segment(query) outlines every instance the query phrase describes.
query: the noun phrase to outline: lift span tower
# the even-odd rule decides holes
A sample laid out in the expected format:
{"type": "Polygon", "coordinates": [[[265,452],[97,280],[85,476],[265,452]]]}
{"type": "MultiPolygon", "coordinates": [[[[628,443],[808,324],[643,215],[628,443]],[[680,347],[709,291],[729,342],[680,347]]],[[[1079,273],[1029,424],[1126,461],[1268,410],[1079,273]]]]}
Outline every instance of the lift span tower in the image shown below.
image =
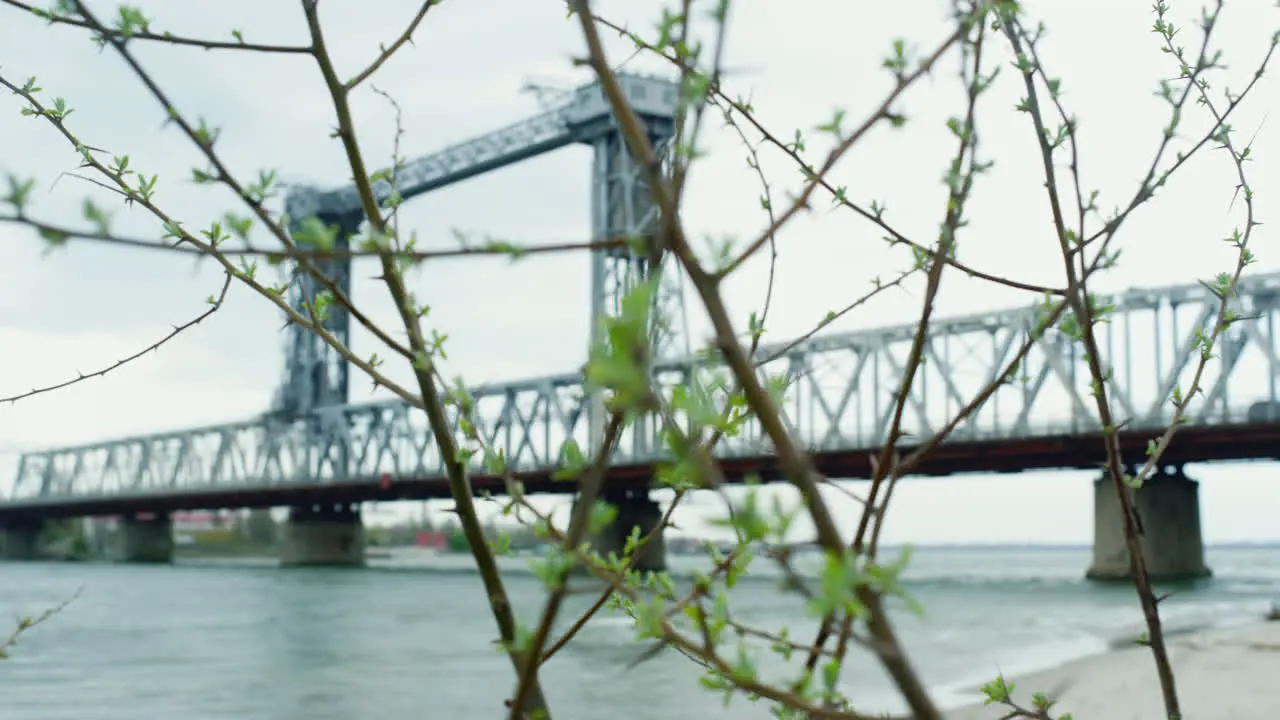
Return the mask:
{"type": "MultiPolygon", "coordinates": [[[[649,235],[660,219],[639,166],[631,156],[599,81],[568,91],[553,92],[550,101],[541,93],[543,113],[406,164],[396,172],[397,189],[404,200],[573,144],[589,144],[593,152],[590,207],[592,240],[649,235]]],[[[308,329],[292,325],[286,339],[284,376],[272,404],[272,416],[293,420],[349,403],[349,365],[336,351],[308,329]]],[[[616,314],[624,294],[647,274],[647,261],[628,246],[592,250],[591,309],[591,340],[597,339],[602,316],[616,314]]],[[[310,215],[339,230],[337,247],[344,249],[366,219],[355,184],[328,190],[307,186],[292,186],[285,197],[285,210],[294,225],[310,215]]],[[[617,79],[631,107],[643,122],[659,157],[666,157],[675,128],[678,85],[666,79],[632,74],[618,74],[617,79]]],[[[657,299],[658,309],[670,320],[658,335],[653,354],[664,359],[689,354],[688,335],[679,276],[664,272],[657,299]]],[[[305,306],[321,289],[317,279],[295,267],[289,298],[292,306],[305,315],[305,306]]],[[[343,258],[315,264],[351,298],[351,259],[343,258]]],[[[334,306],[322,326],[344,344],[350,342],[350,314],[334,306]]],[[[374,186],[375,197],[383,204],[393,193],[389,182],[379,179],[374,186]]]]}

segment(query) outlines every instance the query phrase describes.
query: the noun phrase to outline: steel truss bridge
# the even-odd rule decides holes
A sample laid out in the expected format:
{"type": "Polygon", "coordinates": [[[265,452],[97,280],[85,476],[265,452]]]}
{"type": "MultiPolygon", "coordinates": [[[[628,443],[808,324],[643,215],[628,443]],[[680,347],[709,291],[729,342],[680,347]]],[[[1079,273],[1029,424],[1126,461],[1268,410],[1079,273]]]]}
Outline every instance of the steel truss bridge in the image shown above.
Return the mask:
{"type": "MultiPolygon", "coordinates": [[[[28,512],[93,514],[131,509],[242,507],[337,499],[350,501],[447,496],[442,461],[423,414],[399,399],[350,405],[346,362],[311,332],[295,327],[286,344],[284,378],[267,413],[246,421],[22,454],[10,497],[0,501],[0,515],[28,512]]],[[[816,455],[820,469],[835,477],[866,477],[869,451],[883,444],[915,326],[904,326],[816,336],[804,342],[760,347],[760,373],[788,380],[784,411],[793,431],[816,455]]],[[[1017,372],[949,437],[920,472],[1014,471],[1035,467],[1096,467],[1101,461],[1098,419],[1090,396],[1088,371],[1077,346],[1053,329],[1039,338],[1017,372]]],[[[650,235],[659,218],[597,83],[562,92],[537,116],[408,164],[374,187],[380,203],[397,193],[405,199],[577,142],[593,147],[592,236],[599,239],[650,235]]],[[[1251,319],[1234,324],[1218,344],[1186,427],[1168,456],[1171,462],[1280,457],[1280,405],[1276,405],[1280,358],[1276,327],[1280,306],[1279,273],[1245,277],[1233,302],[1234,311],[1251,319]]],[[[1110,300],[1116,307],[1099,333],[1105,359],[1113,369],[1109,390],[1117,415],[1125,421],[1125,451],[1140,461],[1148,439],[1172,419],[1171,391],[1187,382],[1199,356],[1195,336],[1211,328],[1219,300],[1204,285],[1188,285],[1123,292],[1110,300]]],[[[578,373],[471,388],[478,429],[532,491],[572,491],[551,479],[570,440],[583,449],[596,447],[604,418],[599,394],[588,394],[578,373]]],[[[1038,320],[1038,308],[1029,306],[935,322],[904,418],[905,447],[929,438],[1005,368],[1038,320]]],[[[689,352],[678,274],[664,272],[655,301],[673,322],[655,331],[656,382],[667,387],[714,384],[727,370],[689,352]]],[[[602,317],[616,313],[622,295],[650,272],[645,259],[624,248],[593,250],[592,341],[599,341],[602,317]]],[[[331,190],[295,186],[286,199],[286,211],[296,224],[313,217],[339,229],[338,247],[346,247],[365,219],[353,186],[331,190]]],[[[677,86],[665,80],[622,74],[623,91],[664,154],[674,133],[677,86]]],[[[666,457],[653,422],[626,429],[615,453],[611,482],[645,484],[654,463],[666,457]]],[[[773,472],[770,445],[754,421],[717,447],[730,477],[773,472]]],[[[290,301],[301,310],[323,287],[315,277],[297,269],[290,301]]],[[[350,298],[350,260],[325,262],[319,269],[350,298]]],[[[324,326],[340,340],[348,342],[350,317],[333,306],[324,326]]],[[[477,454],[471,461],[474,482],[479,489],[501,487],[477,454]]],[[[458,444],[469,446],[451,407],[458,444]]]]}
{"type": "MultiPolygon", "coordinates": [[[[293,488],[419,486],[399,496],[445,497],[444,470],[424,414],[398,399],[322,409],[327,422],[255,420],[23,455],[11,505],[40,505],[192,494],[215,503],[221,493],[238,496],[257,491],[288,495],[293,488]]],[[[790,348],[782,345],[760,347],[761,374],[786,376],[790,384],[784,406],[787,421],[828,472],[865,473],[867,452],[885,441],[893,398],[916,327],[903,326],[819,336],[790,348]]],[[[1100,461],[1099,423],[1091,401],[1087,368],[1078,350],[1060,333],[1052,329],[1035,342],[1020,369],[937,451],[941,460],[921,470],[941,474],[970,470],[1016,471],[1030,467],[1096,467],[1100,461]]],[[[1280,413],[1274,413],[1280,357],[1276,328],[1280,315],[1280,273],[1245,277],[1233,304],[1237,313],[1254,318],[1234,324],[1218,343],[1187,425],[1168,456],[1174,461],[1280,457],[1280,413]]],[[[1195,334],[1211,327],[1218,299],[1202,285],[1126,291],[1110,300],[1117,306],[1098,336],[1114,373],[1109,389],[1117,415],[1126,421],[1126,448],[1139,460],[1148,439],[1172,420],[1169,397],[1176,384],[1186,383],[1199,358],[1195,334]]],[[[907,404],[903,427],[914,438],[928,438],[1004,370],[1037,321],[1036,306],[939,321],[932,327],[915,390],[907,404]]],[[[586,395],[580,375],[561,375],[471,388],[485,443],[505,451],[508,467],[541,489],[555,489],[548,476],[562,464],[562,449],[569,439],[587,448],[586,395]]],[[[731,474],[770,468],[770,443],[753,421],[718,448],[731,474]]],[[[654,432],[633,428],[623,436],[615,456],[620,480],[642,481],[645,469],[666,457],[654,432]]],[[[693,357],[661,364],[656,375],[663,385],[705,383],[726,373],[722,367],[693,357]]],[[[478,454],[470,463],[478,487],[499,487],[478,454]]]]}

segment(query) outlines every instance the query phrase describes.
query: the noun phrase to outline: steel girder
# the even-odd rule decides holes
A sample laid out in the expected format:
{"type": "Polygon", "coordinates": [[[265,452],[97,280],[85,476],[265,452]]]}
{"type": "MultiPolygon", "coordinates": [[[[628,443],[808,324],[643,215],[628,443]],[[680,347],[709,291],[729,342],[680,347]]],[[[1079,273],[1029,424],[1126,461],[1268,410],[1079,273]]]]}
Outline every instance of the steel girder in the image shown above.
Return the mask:
{"type": "MultiPolygon", "coordinates": [[[[397,188],[404,200],[576,143],[592,143],[600,131],[591,125],[611,112],[596,81],[577,88],[555,106],[539,114],[404,164],[397,172],[397,188]]],[[[286,212],[295,220],[313,215],[336,217],[364,213],[358,191],[353,183],[342,187],[328,190],[302,185],[291,187],[286,198],[286,212]]],[[[629,73],[618,73],[617,78],[632,107],[645,118],[673,121],[677,84],[668,80],[629,73]]],[[[374,194],[380,203],[389,198],[393,189],[388,181],[380,179],[373,183],[374,194]]]]}
{"type": "MultiPolygon", "coordinates": [[[[287,421],[272,418],[23,454],[11,500],[230,489],[369,479],[443,477],[442,462],[422,413],[399,400],[324,409],[305,420],[287,421]]],[[[848,451],[880,446],[886,436],[895,391],[915,332],[914,325],[819,336],[795,346],[764,346],[759,352],[762,374],[787,376],[790,385],[783,405],[787,420],[804,445],[818,452],[848,451]]],[[[1201,284],[1126,292],[1109,300],[1117,307],[1098,332],[1103,354],[1113,371],[1109,391],[1116,413],[1130,429],[1163,427],[1171,418],[1170,392],[1179,383],[1186,384],[1200,355],[1193,345],[1196,331],[1207,330],[1218,300],[1201,284]]],[[[926,437],[941,427],[987,383],[999,376],[1037,320],[1035,307],[942,320],[933,325],[915,387],[906,406],[902,429],[914,437],[926,437]]],[[[1038,437],[1099,430],[1083,358],[1055,329],[1038,339],[1020,367],[981,408],[954,432],[950,441],[1038,437]]],[[[1280,414],[1258,413],[1277,401],[1280,354],[1275,328],[1280,318],[1280,273],[1245,278],[1233,306],[1244,317],[1219,341],[1202,381],[1203,395],[1192,404],[1190,421],[1205,426],[1280,419],[1280,414]]],[[[588,433],[581,375],[564,375],[473,388],[479,427],[490,447],[502,449],[512,470],[531,472],[556,468],[569,438],[585,449],[588,433]]],[[[648,463],[666,457],[651,426],[625,434],[613,458],[616,464],[648,463]]],[[[685,359],[661,365],[655,375],[663,385],[705,383],[727,371],[704,360],[685,359]]],[[[724,457],[768,456],[771,449],[753,422],[737,436],[722,441],[718,451],[724,457]]],[[[476,454],[472,469],[482,473],[482,456],[476,454]]]]}
{"type": "MultiPolygon", "coordinates": [[[[565,121],[562,109],[557,108],[499,129],[403,165],[397,172],[397,182],[401,195],[406,199],[563,147],[575,141],[574,133],[565,121]]],[[[291,188],[285,209],[293,219],[313,215],[339,216],[364,213],[355,185],[348,185],[337,189],[325,190],[303,186],[291,188]]],[[[382,203],[391,195],[392,188],[386,180],[380,179],[374,182],[375,197],[382,203]]]]}

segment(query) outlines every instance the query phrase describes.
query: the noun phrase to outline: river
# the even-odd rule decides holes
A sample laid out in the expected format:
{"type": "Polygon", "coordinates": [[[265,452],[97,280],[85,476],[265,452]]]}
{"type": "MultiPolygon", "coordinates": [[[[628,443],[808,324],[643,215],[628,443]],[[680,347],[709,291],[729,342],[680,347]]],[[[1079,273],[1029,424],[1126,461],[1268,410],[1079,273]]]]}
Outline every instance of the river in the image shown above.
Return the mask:
{"type": "MultiPolygon", "coordinates": [[[[501,717],[501,702],[512,690],[511,666],[495,646],[496,630],[469,556],[444,556],[420,561],[375,561],[367,570],[280,569],[254,561],[183,561],[171,567],[60,563],[0,563],[0,617],[37,613],[83,590],[63,612],[24,636],[0,668],[0,717],[4,720],[215,720],[444,720],[501,717]]],[[[942,704],[955,705],[973,698],[975,685],[995,674],[1039,669],[1104,649],[1110,641],[1139,633],[1141,619],[1132,589],[1092,585],[1081,578],[1090,552],[1085,548],[1024,549],[920,548],[913,559],[907,583],[926,615],[898,611],[900,635],[942,704]]],[[[671,651],[628,669],[643,647],[634,640],[629,618],[605,615],[592,623],[544,669],[544,681],[556,718],[654,720],[768,718],[767,709],[736,698],[726,709],[719,695],[702,689],[689,661],[671,651]]],[[[1172,628],[1254,619],[1280,597],[1280,547],[1208,549],[1214,579],[1181,591],[1162,606],[1172,628]]],[[[735,617],[772,628],[788,625],[797,639],[811,637],[813,625],[797,596],[781,594],[770,567],[759,561],[761,569],[732,590],[735,617]]],[[[845,671],[846,685],[865,710],[898,708],[895,695],[876,664],[864,658],[845,671]]],[[[545,594],[521,560],[504,557],[508,586],[521,618],[533,624],[545,594]]],[[[561,627],[595,599],[585,594],[570,597],[561,627]]],[[[790,678],[777,663],[764,663],[761,670],[769,677],[790,678]]],[[[699,563],[690,558],[672,558],[675,572],[699,563]]]]}

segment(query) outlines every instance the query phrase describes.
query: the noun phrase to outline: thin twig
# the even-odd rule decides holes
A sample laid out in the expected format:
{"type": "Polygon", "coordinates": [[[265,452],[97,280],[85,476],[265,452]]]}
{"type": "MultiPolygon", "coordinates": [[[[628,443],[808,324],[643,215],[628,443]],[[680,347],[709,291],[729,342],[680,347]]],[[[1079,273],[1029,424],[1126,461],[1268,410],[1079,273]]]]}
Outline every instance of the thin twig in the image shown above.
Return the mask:
{"type": "Polygon", "coordinates": [[[373,75],[388,60],[407,43],[411,43],[413,35],[425,17],[430,8],[440,3],[441,0],[424,0],[415,15],[408,24],[403,32],[388,46],[384,47],[378,56],[363,70],[343,85],[344,89],[349,92],[373,75]]]}
{"type": "MultiPolygon", "coordinates": [[[[812,171],[797,149],[771,131],[757,118],[754,110],[746,101],[731,99],[719,82],[709,86],[710,102],[722,110],[726,116],[739,115],[770,145],[790,158],[809,175],[812,171]]],[[[887,233],[892,244],[908,246],[917,252],[928,255],[931,251],[928,247],[909,238],[885,219],[883,210],[869,209],[849,199],[844,190],[832,185],[826,177],[817,176],[817,184],[828,193],[836,204],[854,212],[887,233]]],[[[1063,295],[1064,290],[1027,283],[978,270],[952,257],[943,260],[968,276],[1016,289],[1038,294],[1063,295]]],[[[599,15],[595,21],[623,36],[636,45],[683,69],[685,61],[652,45],[639,36],[599,15]]],[[[770,227],[775,229],[781,226],[775,222],[770,227]]]]}
{"type": "Polygon", "coordinates": [[[0,659],[8,658],[10,649],[14,646],[22,635],[43,623],[62,611],[80,596],[84,589],[82,585],[69,598],[33,617],[23,617],[19,619],[15,627],[8,636],[0,640],[0,659]]]}
{"type": "MultiPolygon", "coordinates": [[[[595,462],[585,475],[580,485],[577,507],[572,514],[562,547],[566,552],[578,547],[584,539],[594,504],[601,492],[613,450],[623,423],[622,417],[615,414],[607,427],[595,462]]],[[[530,711],[529,700],[536,681],[539,661],[565,595],[570,568],[565,568],[560,574],[544,606],[540,622],[534,633],[533,640],[527,652],[532,661],[528,662],[520,674],[511,707],[511,720],[518,720],[525,713],[530,711]]]]}
{"type": "MultiPolygon", "coordinates": [[[[220,254],[211,243],[207,243],[181,229],[175,219],[129,185],[123,175],[108,168],[87,151],[82,156],[86,165],[90,166],[109,179],[128,195],[131,202],[147,210],[167,227],[178,228],[183,241],[199,248],[217,261],[222,268],[272,303],[285,314],[289,321],[317,333],[325,343],[331,346],[346,360],[367,373],[377,384],[387,388],[413,406],[421,408],[422,400],[376,368],[372,362],[358,357],[323,326],[300,314],[284,300],[283,289],[277,290],[267,287],[253,277],[252,273],[237,267],[226,257],[220,254]]],[[[53,113],[26,90],[0,75],[0,84],[26,100],[40,117],[45,118],[75,149],[88,147],[66,125],[59,116],[53,113]]],[[[393,341],[392,348],[400,348],[400,344],[393,341]]],[[[385,335],[375,324],[374,329],[385,335]]]]}
{"type": "MultiPolygon", "coordinates": [[[[515,260],[530,255],[617,248],[628,246],[627,238],[613,238],[584,242],[572,242],[520,245],[497,241],[486,242],[483,246],[428,251],[408,250],[397,250],[396,255],[407,260],[420,261],[494,255],[508,256],[515,260]]],[[[27,226],[37,231],[50,242],[55,244],[70,240],[89,241],[140,249],[182,254],[207,255],[204,250],[185,242],[185,238],[173,243],[88,230],[82,230],[35,220],[23,214],[0,214],[0,223],[27,226]]],[[[380,250],[337,248],[322,250],[303,249],[296,247],[273,249],[251,247],[235,248],[219,244],[218,252],[229,257],[263,257],[271,261],[296,260],[303,259],[320,262],[343,259],[376,258],[386,251],[380,250]]],[[[114,188],[107,188],[115,192],[121,192],[114,188]]]]}
{"type": "Polygon", "coordinates": [[[5,4],[52,23],[94,30],[103,39],[113,39],[121,41],[140,40],[158,42],[178,46],[190,46],[208,50],[232,50],[282,54],[308,54],[313,50],[307,46],[294,46],[250,43],[241,41],[216,41],[176,36],[168,32],[158,33],[147,31],[137,31],[126,34],[120,31],[108,29],[91,22],[41,9],[19,0],[0,0],[5,4]]]}
{"type": "MultiPolygon", "coordinates": [[[[113,47],[151,94],[164,108],[168,116],[202,152],[213,167],[212,176],[229,188],[249,206],[258,218],[287,249],[296,247],[286,231],[272,218],[262,202],[256,200],[232,174],[207,140],[174,105],[169,97],[127,48],[125,41],[105,34],[108,45],[113,47]]],[[[334,280],[303,257],[296,257],[299,267],[314,277],[333,295],[334,303],[342,308],[391,349],[411,361],[414,355],[356,307],[334,280]]],[[[121,174],[113,172],[92,157],[90,153],[82,152],[84,159],[105,175],[117,183],[131,198],[138,193],[126,183],[121,174]]],[[[175,221],[148,203],[142,203],[163,221],[165,227],[174,231],[187,243],[194,239],[175,221]]],[[[81,0],[74,0],[78,11],[90,27],[105,32],[105,27],[88,9],[81,0]]],[[[33,96],[11,84],[5,83],[33,104],[37,104],[33,96]]],[[[70,137],[61,120],[50,117],[56,126],[70,137]]]]}
{"type": "Polygon", "coordinates": [[[232,277],[231,273],[226,273],[218,295],[210,297],[209,302],[210,307],[189,321],[176,326],[162,338],[137,352],[100,369],[87,373],[78,373],[77,377],[58,383],[33,389],[16,395],[0,397],[0,403],[13,403],[33,396],[47,393],[65,388],[93,378],[102,377],[113,371],[158,349],[182,333],[197,325],[221,309],[231,285],[232,277]]]}

